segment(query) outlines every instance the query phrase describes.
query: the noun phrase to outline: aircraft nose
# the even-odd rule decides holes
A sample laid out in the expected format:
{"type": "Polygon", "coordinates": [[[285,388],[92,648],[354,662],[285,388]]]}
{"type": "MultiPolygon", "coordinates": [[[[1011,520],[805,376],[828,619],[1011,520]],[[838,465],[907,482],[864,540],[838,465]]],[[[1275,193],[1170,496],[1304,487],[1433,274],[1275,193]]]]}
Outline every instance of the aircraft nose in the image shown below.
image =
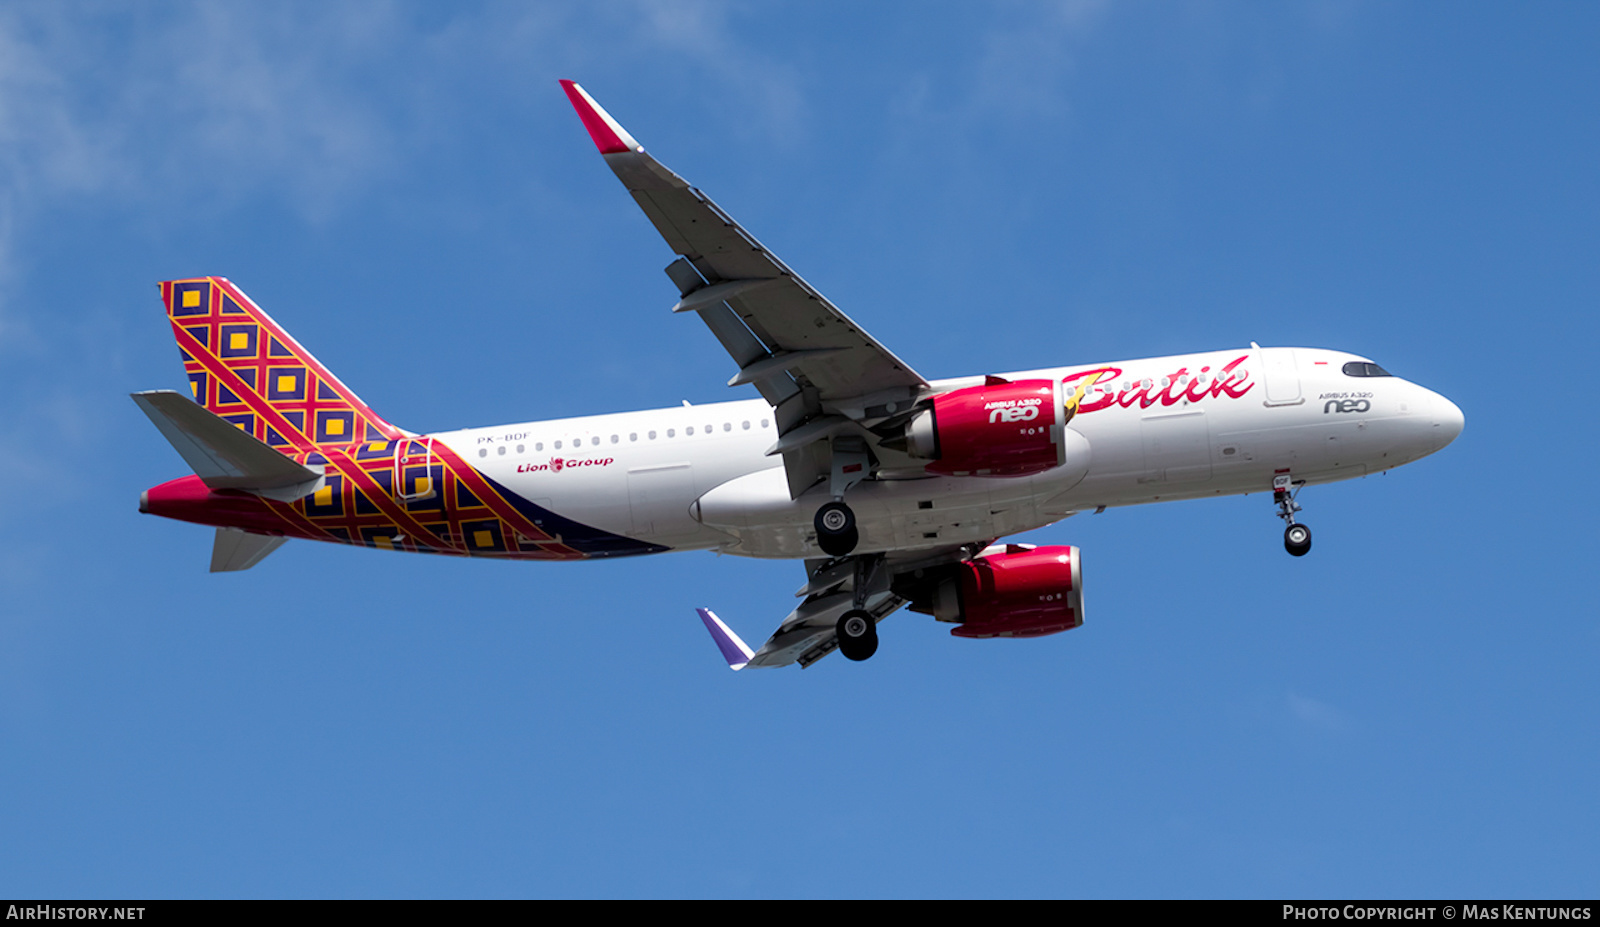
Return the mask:
{"type": "Polygon", "coordinates": [[[1458,406],[1442,395],[1434,394],[1433,402],[1434,414],[1434,432],[1435,450],[1441,449],[1453,442],[1464,428],[1464,415],[1458,406]]]}

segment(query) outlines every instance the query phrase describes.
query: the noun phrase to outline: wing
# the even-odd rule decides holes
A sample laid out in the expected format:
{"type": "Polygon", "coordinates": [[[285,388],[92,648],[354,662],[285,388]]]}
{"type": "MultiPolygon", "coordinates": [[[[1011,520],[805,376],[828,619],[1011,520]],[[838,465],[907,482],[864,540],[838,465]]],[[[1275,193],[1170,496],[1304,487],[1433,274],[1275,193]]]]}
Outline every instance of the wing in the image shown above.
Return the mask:
{"type": "MultiPolygon", "coordinates": [[[[836,650],[838,646],[836,626],[843,613],[854,607],[854,595],[850,590],[831,590],[821,594],[808,595],[781,623],[764,645],[753,652],[724,622],[708,609],[700,607],[697,611],[731,668],[736,671],[747,667],[782,667],[798,662],[805,668],[836,650]]],[[[869,597],[863,608],[879,622],[905,604],[905,600],[887,591],[869,597]]]]}
{"type": "Polygon", "coordinates": [[[847,431],[872,443],[874,437],[854,425],[903,410],[930,389],[928,382],[826,299],[703,194],[652,157],[576,83],[560,82],[602,155],[679,259],[666,269],[682,295],[673,311],[698,313],[740,368],[728,385],[753,384],[774,407],[780,440],[768,453],[783,453],[795,496],[819,477],[826,459],[807,453],[811,445],[847,431]]]}
{"type": "Polygon", "coordinates": [[[910,601],[896,591],[896,577],[971,558],[973,551],[970,546],[954,546],[910,553],[876,554],[807,561],[808,581],[794,595],[802,600],[759,649],[752,651],[739,636],[709,609],[696,610],[732,670],[750,667],[776,667],[799,663],[805,668],[838,649],[837,624],[846,611],[856,608],[858,584],[862,608],[878,623],[910,601]]]}

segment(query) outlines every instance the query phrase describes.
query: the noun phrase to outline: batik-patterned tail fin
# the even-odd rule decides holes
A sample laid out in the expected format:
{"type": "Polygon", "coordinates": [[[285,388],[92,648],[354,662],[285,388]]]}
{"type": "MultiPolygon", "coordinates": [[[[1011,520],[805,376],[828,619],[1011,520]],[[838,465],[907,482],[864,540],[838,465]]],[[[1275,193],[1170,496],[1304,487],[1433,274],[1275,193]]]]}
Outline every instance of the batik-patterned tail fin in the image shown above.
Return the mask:
{"type": "Polygon", "coordinates": [[[275,448],[305,450],[321,445],[340,445],[399,438],[405,434],[376,414],[225,277],[202,277],[161,283],[162,296],[190,381],[193,398],[207,409],[275,448]]]}

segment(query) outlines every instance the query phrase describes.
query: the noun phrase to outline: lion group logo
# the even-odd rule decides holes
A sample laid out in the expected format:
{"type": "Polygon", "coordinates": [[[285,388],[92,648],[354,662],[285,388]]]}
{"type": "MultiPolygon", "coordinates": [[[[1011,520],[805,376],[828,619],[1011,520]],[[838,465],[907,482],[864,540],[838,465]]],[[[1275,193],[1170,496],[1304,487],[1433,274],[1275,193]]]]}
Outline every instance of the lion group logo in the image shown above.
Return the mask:
{"type": "Polygon", "coordinates": [[[522,464],[517,467],[516,473],[557,473],[568,470],[591,467],[607,467],[615,462],[615,458],[611,457],[597,458],[569,458],[553,457],[546,463],[532,463],[522,464]]]}

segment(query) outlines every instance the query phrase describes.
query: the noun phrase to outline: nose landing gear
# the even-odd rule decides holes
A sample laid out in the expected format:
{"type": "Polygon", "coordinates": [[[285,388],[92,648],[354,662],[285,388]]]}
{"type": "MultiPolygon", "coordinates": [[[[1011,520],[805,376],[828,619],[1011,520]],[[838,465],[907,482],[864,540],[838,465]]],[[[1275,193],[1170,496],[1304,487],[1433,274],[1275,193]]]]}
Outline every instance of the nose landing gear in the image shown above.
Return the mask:
{"type": "Polygon", "coordinates": [[[1305,482],[1294,483],[1288,473],[1275,474],[1273,481],[1273,494],[1278,516],[1285,521],[1284,544],[1288,554],[1297,557],[1304,556],[1311,548],[1311,532],[1308,526],[1296,522],[1294,513],[1302,510],[1294,499],[1305,482]]]}

